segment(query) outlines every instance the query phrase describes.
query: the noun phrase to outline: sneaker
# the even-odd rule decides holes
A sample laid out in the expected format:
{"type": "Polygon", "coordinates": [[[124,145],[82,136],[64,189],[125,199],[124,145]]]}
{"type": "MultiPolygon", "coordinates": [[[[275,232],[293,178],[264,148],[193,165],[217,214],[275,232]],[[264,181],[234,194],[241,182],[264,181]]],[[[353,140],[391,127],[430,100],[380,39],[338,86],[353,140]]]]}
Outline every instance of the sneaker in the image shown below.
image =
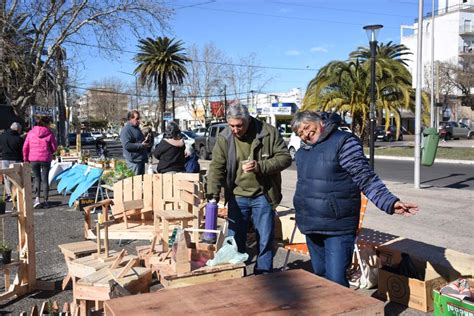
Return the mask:
{"type": "Polygon", "coordinates": [[[6,202],[12,202],[12,199],[10,195],[7,195],[5,199],[6,202]]]}
{"type": "Polygon", "coordinates": [[[40,207],[41,205],[39,198],[36,198],[34,202],[33,206],[35,209],[40,207]]]}
{"type": "Polygon", "coordinates": [[[49,208],[49,204],[46,200],[43,204],[43,208],[49,208]]]}

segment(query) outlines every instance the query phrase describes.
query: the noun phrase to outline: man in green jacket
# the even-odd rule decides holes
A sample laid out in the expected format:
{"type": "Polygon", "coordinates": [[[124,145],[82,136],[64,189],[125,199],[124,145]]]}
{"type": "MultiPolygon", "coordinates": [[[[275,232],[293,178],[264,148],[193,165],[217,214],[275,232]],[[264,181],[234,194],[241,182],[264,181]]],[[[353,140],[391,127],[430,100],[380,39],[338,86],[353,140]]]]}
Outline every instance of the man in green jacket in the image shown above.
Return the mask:
{"type": "Polygon", "coordinates": [[[238,250],[242,253],[246,251],[246,236],[249,222],[251,218],[257,234],[258,251],[255,274],[271,272],[273,259],[274,210],[281,200],[281,171],[290,166],[292,161],[285,144],[282,138],[275,127],[260,121],[250,116],[247,108],[241,104],[227,108],[227,122],[229,126],[218,135],[212,154],[212,160],[209,167],[207,190],[207,199],[218,201],[222,185],[225,190],[225,198],[228,205],[229,235],[234,236],[238,246],[238,250]]]}

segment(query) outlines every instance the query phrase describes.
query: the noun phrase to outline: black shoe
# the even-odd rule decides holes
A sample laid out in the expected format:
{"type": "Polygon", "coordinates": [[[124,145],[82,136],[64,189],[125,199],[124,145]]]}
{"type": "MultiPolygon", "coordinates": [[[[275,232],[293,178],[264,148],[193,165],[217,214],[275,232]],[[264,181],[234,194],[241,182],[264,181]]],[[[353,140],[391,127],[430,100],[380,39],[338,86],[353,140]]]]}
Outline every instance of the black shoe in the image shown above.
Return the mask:
{"type": "Polygon", "coordinates": [[[43,201],[43,208],[49,208],[49,204],[46,200],[44,203],[43,201]]]}
{"type": "Polygon", "coordinates": [[[12,202],[12,199],[10,195],[7,195],[5,199],[6,202],[12,202]]]}

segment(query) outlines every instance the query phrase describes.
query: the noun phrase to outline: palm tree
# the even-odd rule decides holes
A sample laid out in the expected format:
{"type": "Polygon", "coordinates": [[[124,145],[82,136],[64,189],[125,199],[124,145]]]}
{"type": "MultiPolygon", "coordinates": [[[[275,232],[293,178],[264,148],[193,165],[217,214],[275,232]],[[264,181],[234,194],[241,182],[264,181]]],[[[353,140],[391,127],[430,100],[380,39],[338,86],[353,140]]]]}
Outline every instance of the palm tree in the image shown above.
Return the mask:
{"type": "MultiPolygon", "coordinates": [[[[334,110],[342,112],[351,112],[353,119],[352,129],[360,134],[363,141],[368,133],[368,117],[370,105],[370,51],[366,48],[360,48],[356,51],[351,53],[349,60],[345,61],[334,61],[321,68],[317,75],[308,85],[303,104],[304,109],[329,111],[334,110]]],[[[380,54],[377,58],[376,67],[376,92],[377,98],[376,107],[380,113],[385,112],[386,128],[390,125],[390,116],[394,117],[398,132],[400,128],[400,108],[415,108],[412,99],[411,76],[404,64],[404,59],[400,58],[409,53],[403,45],[394,45],[390,42],[386,46],[382,43],[379,47],[380,54]]]]}
{"type": "Polygon", "coordinates": [[[138,75],[140,83],[149,87],[153,85],[158,91],[160,111],[161,128],[161,132],[164,133],[165,129],[164,113],[166,108],[166,104],[168,83],[175,84],[182,84],[187,72],[185,64],[191,60],[186,57],[182,42],[166,37],[159,37],[154,40],[151,38],[141,39],[138,46],[140,51],[133,59],[138,65],[134,71],[134,74],[138,75]]]}

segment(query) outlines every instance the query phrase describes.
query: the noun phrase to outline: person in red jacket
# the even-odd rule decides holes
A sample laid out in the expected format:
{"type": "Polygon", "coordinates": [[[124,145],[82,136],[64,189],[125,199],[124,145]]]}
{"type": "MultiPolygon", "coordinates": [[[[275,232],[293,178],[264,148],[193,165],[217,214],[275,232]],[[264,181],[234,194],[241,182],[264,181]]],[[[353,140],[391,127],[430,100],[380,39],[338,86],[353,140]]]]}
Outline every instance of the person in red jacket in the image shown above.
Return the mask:
{"type": "Polygon", "coordinates": [[[38,121],[36,126],[27,134],[23,148],[23,158],[25,162],[31,162],[33,172],[35,179],[35,187],[36,197],[34,203],[34,207],[37,208],[41,207],[40,196],[41,198],[41,184],[43,184],[43,195],[44,202],[43,207],[47,208],[48,206],[49,185],[48,176],[53,155],[57,148],[57,142],[52,132],[49,128],[50,121],[48,117],[41,117],[38,121]]]}

